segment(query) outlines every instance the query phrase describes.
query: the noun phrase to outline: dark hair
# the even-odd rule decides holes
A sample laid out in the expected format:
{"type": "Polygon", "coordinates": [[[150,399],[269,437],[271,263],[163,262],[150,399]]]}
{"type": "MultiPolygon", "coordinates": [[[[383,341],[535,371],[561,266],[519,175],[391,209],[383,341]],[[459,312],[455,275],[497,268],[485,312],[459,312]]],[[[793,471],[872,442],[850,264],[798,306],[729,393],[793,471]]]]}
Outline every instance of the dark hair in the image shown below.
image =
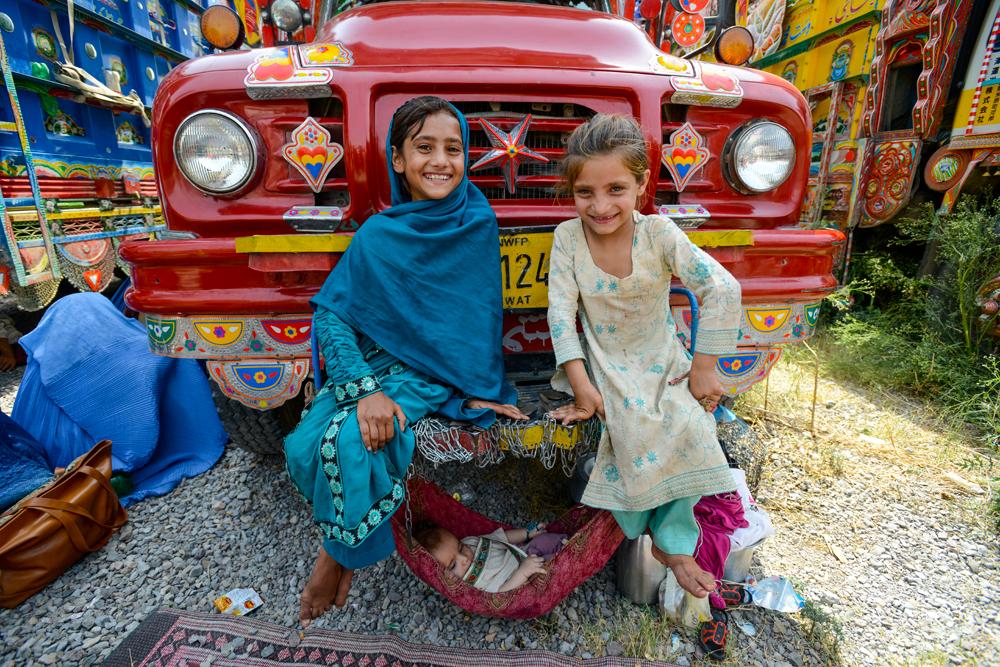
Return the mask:
{"type": "Polygon", "coordinates": [[[561,188],[566,195],[571,194],[573,186],[586,161],[592,158],[613,153],[619,154],[627,170],[639,181],[649,166],[646,141],[637,120],[630,116],[615,114],[597,114],[588,121],[574,130],[570,135],[562,162],[562,179],[561,188]]]}
{"type": "Polygon", "coordinates": [[[409,100],[400,106],[393,115],[390,137],[390,145],[401,152],[403,144],[407,138],[416,134],[421,130],[427,117],[442,112],[448,113],[461,123],[455,110],[448,101],[436,96],[420,96],[409,100]]]}
{"type": "Polygon", "coordinates": [[[421,524],[416,527],[413,537],[427,552],[432,552],[442,544],[445,536],[450,533],[446,529],[430,524],[421,524]]]}

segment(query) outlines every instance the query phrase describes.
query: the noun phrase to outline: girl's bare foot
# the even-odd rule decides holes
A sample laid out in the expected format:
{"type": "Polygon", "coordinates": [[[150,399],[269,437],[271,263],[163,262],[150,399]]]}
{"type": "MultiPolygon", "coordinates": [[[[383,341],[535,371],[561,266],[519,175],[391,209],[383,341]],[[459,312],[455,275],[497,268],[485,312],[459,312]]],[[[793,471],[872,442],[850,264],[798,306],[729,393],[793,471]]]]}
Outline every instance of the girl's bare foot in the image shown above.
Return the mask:
{"type": "Polygon", "coordinates": [[[303,628],[308,628],[312,621],[328,611],[332,603],[341,608],[345,604],[353,575],[353,570],[347,569],[338,563],[321,547],[319,554],[312,573],[302,592],[300,606],[300,622],[303,628]]]}
{"type": "Polygon", "coordinates": [[[714,577],[699,566],[691,555],[667,554],[653,544],[652,551],[654,557],[672,570],[680,586],[686,591],[697,597],[705,597],[717,587],[714,577]]]}

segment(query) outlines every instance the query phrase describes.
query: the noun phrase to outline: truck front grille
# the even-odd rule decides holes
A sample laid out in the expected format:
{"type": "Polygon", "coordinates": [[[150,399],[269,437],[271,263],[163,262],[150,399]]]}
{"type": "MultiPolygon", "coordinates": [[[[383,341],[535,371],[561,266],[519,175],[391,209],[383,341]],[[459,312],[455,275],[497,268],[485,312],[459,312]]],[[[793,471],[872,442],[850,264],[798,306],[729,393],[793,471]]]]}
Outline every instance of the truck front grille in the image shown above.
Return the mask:
{"type": "Polygon", "coordinates": [[[521,159],[517,171],[518,177],[514,192],[509,192],[505,184],[501,168],[497,166],[470,171],[469,177],[491,201],[506,200],[551,200],[556,197],[559,180],[559,163],[565,151],[565,145],[571,132],[594,115],[595,111],[576,103],[550,102],[509,102],[466,101],[454,103],[468,119],[470,127],[470,165],[474,163],[493,148],[478,119],[483,118],[505,132],[509,132],[528,114],[532,117],[525,140],[525,147],[544,156],[550,161],[544,163],[529,159],[521,159]]]}

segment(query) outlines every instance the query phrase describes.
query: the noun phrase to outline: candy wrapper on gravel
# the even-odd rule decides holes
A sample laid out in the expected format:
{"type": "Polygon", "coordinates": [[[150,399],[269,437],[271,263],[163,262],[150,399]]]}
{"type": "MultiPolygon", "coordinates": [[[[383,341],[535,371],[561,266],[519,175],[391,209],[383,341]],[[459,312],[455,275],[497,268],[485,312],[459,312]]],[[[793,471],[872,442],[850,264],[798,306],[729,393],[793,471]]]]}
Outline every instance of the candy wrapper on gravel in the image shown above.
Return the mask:
{"type": "Polygon", "coordinates": [[[251,588],[234,589],[214,600],[214,606],[219,613],[241,616],[248,614],[263,605],[263,600],[255,590],[251,588]]]}

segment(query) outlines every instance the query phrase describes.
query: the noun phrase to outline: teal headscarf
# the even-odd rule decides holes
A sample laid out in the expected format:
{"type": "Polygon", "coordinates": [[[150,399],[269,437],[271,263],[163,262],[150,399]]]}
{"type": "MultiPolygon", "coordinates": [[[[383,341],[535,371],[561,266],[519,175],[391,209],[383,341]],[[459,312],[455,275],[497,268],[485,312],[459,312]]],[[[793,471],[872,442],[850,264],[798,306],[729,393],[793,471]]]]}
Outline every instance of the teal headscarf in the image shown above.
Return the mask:
{"type": "MultiPolygon", "coordinates": [[[[502,295],[500,279],[500,255],[497,220],[485,196],[464,175],[460,184],[444,199],[412,201],[401,175],[391,165],[392,147],[386,139],[386,158],[391,184],[392,207],[366,220],[312,302],[328,309],[404,363],[452,387],[465,396],[507,403],[516,401],[516,392],[505,382],[502,349],[502,295]]],[[[461,128],[467,171],[468,167],[469,128],[465,117],[452,106],[461,128]]]]}

